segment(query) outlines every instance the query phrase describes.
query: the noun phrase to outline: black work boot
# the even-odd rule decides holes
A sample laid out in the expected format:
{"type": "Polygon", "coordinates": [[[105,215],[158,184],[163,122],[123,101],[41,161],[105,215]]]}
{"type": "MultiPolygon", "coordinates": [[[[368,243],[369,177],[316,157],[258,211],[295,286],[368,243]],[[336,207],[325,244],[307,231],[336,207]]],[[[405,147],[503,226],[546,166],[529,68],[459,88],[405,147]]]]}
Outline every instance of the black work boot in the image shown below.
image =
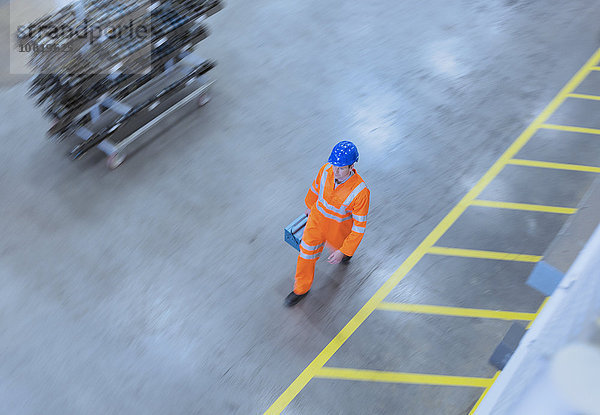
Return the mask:
{"type": "Polygon", "coordinates": [[[303,299],[308,293],[309,292],[299,295],[292,291],[285,299],[284,303],[286,307],[291,307],[295,305],[303,299]]]}
{"type": "Polygon", "coordinates": [[[347,265],[352,257],[353,256],[350,256],[344,255],[343,260],[342,258],[341,263],[347,265]]]}

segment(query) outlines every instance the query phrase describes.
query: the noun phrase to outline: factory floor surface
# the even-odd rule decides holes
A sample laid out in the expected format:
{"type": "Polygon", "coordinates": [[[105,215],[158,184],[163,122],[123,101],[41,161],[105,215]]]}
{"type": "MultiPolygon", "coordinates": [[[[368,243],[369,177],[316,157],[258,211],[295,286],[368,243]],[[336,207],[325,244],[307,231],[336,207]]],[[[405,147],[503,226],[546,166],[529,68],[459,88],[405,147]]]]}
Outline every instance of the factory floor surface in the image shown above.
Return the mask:
{"type": "MultiPolygon", "coordinates": [[[[51,143],[44,138],[48,122],[27,95],[23,76],[0,75],[0,327],[0,414],[262,414],[468,414],[474,409],[498,371],[487,361],[513,322],[531,323],[545,298],[524,282],[600,171],[600,57],[598,53],[600,5],[593,1],[373,1],[368,3],[228,0],[225,9],[208,19],[213,34],[199,45],[198,53],[216,60],[211,103],[200,109],[190,106],[161,123],[116,171],[109,171],[99,150],[73,162],[66,157],[72,143],[51,143]],[[283,228],[304,210],[303,200],[313,178],[340,139],[354,140],[361,154],[357,169],[370,186],[371,206],[365,239],[349,265],[331,265],[321,258],[311,293],[294,308],[283,308],[283,299],[291,291],[297,252],[283,242],[283,228]]],[[[2,14],[2,33],[10,33],[6,12],[2,14]]]]}

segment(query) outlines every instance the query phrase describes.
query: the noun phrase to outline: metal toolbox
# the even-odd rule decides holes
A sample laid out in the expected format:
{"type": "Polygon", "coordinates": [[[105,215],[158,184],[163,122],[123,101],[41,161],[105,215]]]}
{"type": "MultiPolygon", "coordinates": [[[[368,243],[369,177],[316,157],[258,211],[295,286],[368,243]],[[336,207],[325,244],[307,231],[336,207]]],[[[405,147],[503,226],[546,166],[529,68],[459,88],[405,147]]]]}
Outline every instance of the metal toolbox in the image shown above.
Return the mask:
{"type": "Polygon", "coordinates": [[[297,218],[284,229],[284,240],[290,245],[294,248],[299,251],[300,250],[299,246],[301,241],[308,218],[308,215],[303,214],[297,218]]]}

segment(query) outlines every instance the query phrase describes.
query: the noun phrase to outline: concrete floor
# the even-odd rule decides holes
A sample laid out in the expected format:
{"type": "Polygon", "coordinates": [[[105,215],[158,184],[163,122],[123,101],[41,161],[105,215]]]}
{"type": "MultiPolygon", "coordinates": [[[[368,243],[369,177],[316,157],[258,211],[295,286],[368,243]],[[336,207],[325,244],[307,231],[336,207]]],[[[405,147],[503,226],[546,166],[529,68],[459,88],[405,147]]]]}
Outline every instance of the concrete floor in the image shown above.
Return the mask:
{"type": "MultiPolygon", "coordinates": [[[[220,62],[211,75],[217,79],[209,106],[171,118],[116,171],[107,171],[99,151],[73,163],[64,156],[72,146],[45,141],[47,122],[28,98],[22,78],[2,75],[0,184],[0,414],[255,414],[264,412],[347,323],[598,48],[600,8],[595,1],[456,1],[412,2],[374,1],[366,3],[229,0],[225,9],[209,19],[213,34],[200,45],[202,53],[220,62]],[[355,140],[362,155],[358,168],[372,191],[368,233],[350,266],[342,267],[320,262],[311,294],[294,309],[282,308],[283,297],[291,290],[296,255],[283,241],[283,228],[303,210],[303,198],[313,177],[339,139],[355,140]]],[[[486,362],[512,322],[508,321],[377,311],[342,346],[326,366],[491,378],[496,370],[486,362]]],[[[524,283],[534,264],[426,255],[390,294],[387,301],[535,312],[544,298],[524,283]]],[[[483,391],[479,388],[313,379],[283,411],[287,414],[467,414],[483,391]]],[[[439,246],[495,250],[541,255],[564,222],[566,215],[516,211],[495,211],[472,205],[439,241],[439,246]]],[[[481,194],[486,199],[575,207],[595,175],[510,165],[481,194]]],[[[596,136],[547,130],[536,133],[518,157],[599,166],[600,146],[596,136]]],[[[599,128],[596,108],[588,102],[561,106],[550,122],[599,128]]],[[[587,78],[577,92],[599,93],[598,73],[587,78]]]]}

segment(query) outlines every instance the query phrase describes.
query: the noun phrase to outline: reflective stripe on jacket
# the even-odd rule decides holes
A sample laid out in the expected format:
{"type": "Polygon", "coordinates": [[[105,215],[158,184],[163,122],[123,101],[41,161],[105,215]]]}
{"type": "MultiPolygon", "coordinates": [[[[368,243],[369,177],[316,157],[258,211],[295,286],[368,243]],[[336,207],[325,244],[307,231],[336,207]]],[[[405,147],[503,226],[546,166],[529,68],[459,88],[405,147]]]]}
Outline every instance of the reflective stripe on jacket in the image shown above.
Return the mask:
{"type": "Polygon", "coordinates": [[[354,169],[354,174],[335,188],[333,168],[328,163],[321,167],[306,196],[305,203],[311,210],[311,215],[316,212],[326,221],[324,225],[332,231],[343,232],[346,236],[340,249],[345,255],[352,256],[360,243],[365,232],[369,207],[370,191],[361,177],[354,169]]]}

